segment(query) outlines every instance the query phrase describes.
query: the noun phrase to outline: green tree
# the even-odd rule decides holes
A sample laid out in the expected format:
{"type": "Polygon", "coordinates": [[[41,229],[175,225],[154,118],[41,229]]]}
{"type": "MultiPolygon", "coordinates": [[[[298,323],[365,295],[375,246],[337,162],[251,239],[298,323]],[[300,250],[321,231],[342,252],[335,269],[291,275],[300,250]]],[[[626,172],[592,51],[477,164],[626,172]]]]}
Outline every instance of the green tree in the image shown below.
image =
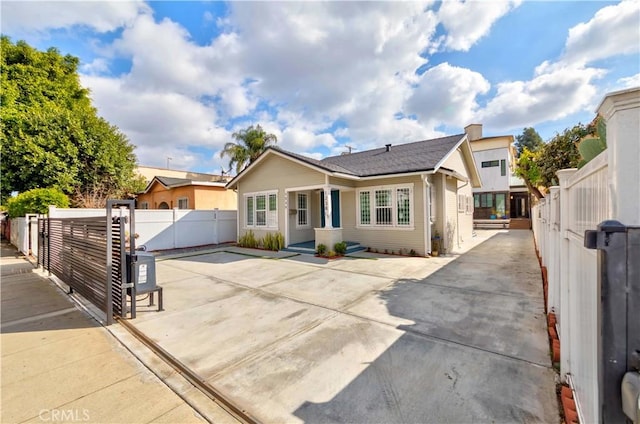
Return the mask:
{"type": "Polygon", "coordinates": [[[584,125],[580,123],[569,129],[565,129],[562,134],[556,134],[544,147],[537,161],[540,172],[540,184],[545,187],[549,187],[558,184],[556,173],[559,169],[575,168],[579,165],[581,158],[577,145],[582,139],[588,135],[592,135],[597,132],[594,124],[584,125]]]}
{"type": "Polygon", "coordinates": [[[255,160],[270,146],[277,143],[277,138],[274,134],[266,133],[260,125],[254,126],[252,125],[247,128],[233,133],[232,136],[237,142],[227,142],[220,153],[220,157],[228,156],[230,158],[229,167],[231,168],[235,165],[238,174],[247,166],[255,160]]]}
{"type": "Polygon", "coordinates": [[[531,127],[523,128],[523,133],[516,136],[516,140],[515,144],[519,157],[525,148],[532,152],[536,152],[544,147],[544,143],[542,139],[535,129],[531,127]]]}
{"type": "Polygon", "coordinates": [[[22,192],[35,188],[55,187],[72,196],[74,204],[83,204],[83,195],[98,190],[105,197],[120,197],[139,185],[134,172],[136,161],[134,147],[119,130],[97,115],[96,109],[92,107],[88,90],[81,86],[77,71],[79,59],[70,55],[62,56],[57,49],[51,48],[44,52],[36,50],[23,41],[13,44],[8,37],[1,36],[2,59],[0,67],[1,83],[1,105],[0,118],[2,122],[0,172],[1,196],[4,201],[12,191],[22,192]]]}
{"type": "Polygon", "coordinates": [[[537,162],[540,155],[540,151],[534,152],[530,151],[527,147],[524,147],[517,160],[516,165],[515,174],[523,179],[530,192],[539,199],[544,197],[539,188],[538,187],[541,183],[541,176],[540,169],[537,162]]]}
{"type": "Polygon", "coordinates": [[[8,198],[7,209],[10,218],[22,217],[29,213],[46,214],[50,205],[62,208],[69,207],[69,198],[60,190],[53,188],[42,188],[38,189],[33,189],[19,194],[15,197],[8,198]]]}

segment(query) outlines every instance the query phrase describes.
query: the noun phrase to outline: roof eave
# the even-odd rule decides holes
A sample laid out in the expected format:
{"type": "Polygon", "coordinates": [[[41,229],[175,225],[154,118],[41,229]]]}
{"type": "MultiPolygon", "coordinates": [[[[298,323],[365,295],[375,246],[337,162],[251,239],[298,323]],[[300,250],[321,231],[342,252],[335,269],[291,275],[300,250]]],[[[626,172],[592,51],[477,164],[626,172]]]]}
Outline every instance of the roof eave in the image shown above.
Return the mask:
{"type": "Polygon", "coordinates": [[[292,161],[303,166],[305,166],[324,174],[334,176],[335,172],[325,169],[304,161],[298,158],[288,154],[284,151],[270,147],[268,147],[257,159],[244,169],[229,182],[224,186],[228,189],[235,189],[238,183],[247,173],[261,162],[270,154],[274,154],[276,155],[292,161]]]}

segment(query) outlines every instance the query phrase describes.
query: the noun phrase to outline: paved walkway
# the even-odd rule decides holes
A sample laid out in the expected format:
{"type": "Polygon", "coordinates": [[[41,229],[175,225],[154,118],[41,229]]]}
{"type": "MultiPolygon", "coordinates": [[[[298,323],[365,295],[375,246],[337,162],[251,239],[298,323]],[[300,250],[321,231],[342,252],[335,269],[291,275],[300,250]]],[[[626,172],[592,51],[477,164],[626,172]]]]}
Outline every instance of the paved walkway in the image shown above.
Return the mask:
{"type": "MultiPolygon", "coordinates": [[[[192,423],[207,422],[198,413],[139,361],[102,327],[81,310],[51,282],[33,271],[32,265],[18,255],[14,248],[3,241],[1,247],[1,337],[1,402],[0,423],[40,422],[139,423],[192,423]]],[[[232,420],[223,412],[218,412],[219,421],[228,422],[232,420]]],[[[164,378],[171,372],[164,370],[164,378]]]]}

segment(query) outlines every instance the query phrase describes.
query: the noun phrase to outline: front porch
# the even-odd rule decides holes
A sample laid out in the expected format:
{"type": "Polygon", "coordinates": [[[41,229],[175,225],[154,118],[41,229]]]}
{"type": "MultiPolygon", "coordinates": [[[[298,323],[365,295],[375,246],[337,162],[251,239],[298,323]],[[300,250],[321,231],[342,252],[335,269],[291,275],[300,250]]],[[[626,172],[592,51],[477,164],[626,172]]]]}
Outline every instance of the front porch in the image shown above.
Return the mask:
{"type": "MultiPolygon", "coordinates": [[[[284,251],[307,254],[314,254],[316,251],[316,240],[310,240],[308,241],[292,244],[285,248],[284,251]]],[[[344,241],[347,245],[347,254],[353,253],[365,250],[365,247],[362,247],[358,242],[348,241],[344,241]]],[[[333,246],[327,246],[327,250],[333,250],[333,246]]]]}

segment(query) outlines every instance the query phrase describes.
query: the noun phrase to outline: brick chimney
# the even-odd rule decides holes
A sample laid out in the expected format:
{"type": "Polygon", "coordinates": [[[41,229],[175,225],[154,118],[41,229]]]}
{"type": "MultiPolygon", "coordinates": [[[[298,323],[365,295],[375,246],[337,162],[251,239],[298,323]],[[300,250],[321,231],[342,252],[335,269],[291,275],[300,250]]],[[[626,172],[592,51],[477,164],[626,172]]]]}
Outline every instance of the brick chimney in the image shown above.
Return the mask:
{"type": "Polygon", "coordinates": [[[482,124],[472,124],[468,125],[464,128],[465,132],[468,136],[469,141],[472,141],[477,140],[482,138],[482,124]]]}

